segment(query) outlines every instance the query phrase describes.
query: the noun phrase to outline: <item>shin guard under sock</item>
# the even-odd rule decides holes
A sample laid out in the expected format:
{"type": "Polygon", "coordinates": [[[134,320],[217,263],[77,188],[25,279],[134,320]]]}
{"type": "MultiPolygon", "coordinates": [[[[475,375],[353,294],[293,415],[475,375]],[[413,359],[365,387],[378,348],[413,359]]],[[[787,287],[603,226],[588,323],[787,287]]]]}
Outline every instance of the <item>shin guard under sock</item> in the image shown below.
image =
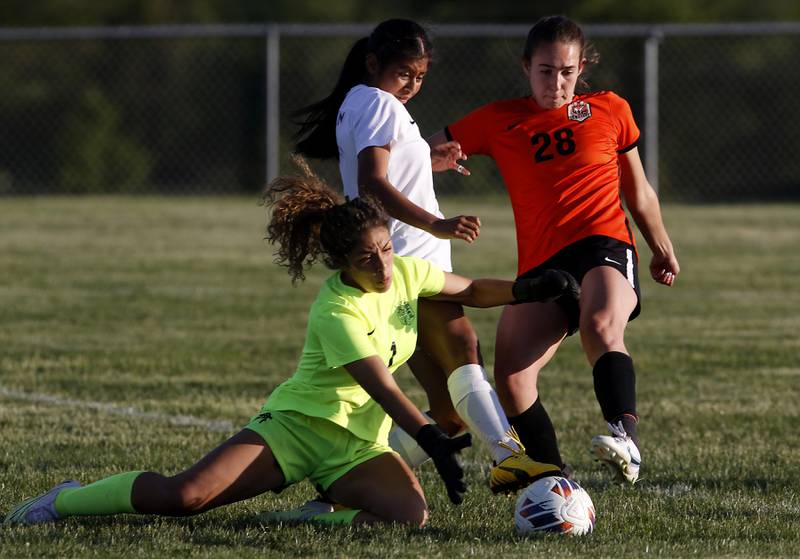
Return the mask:
{"type": "Polygon", "coordinates": [[[555,429],[539,397],[532,406],[517,416],[509,417],[509,422],[515,429],[526,449],[526,453],[535,461],[553,464],[561,468],[564,464],[559,451],[555,429]]]}
{"type": "Polygon", "coordinates": [[[71,488],[65,489],[59,493],[54,503],[56,510],[61,517],[97,515],[106,515],[137,512],[131,504],[131,498],[133,483],[143,471],[134,471],[115,475],[99,480],[84,487],[71,488]]]}
{"type": "Polygon", "coordinates": [[[609,423],[615,424],[621,422],[624,429],[638,447],[639,445],[636,427],[638,420],[636,409],[635,372],[633,361],[629,355],[621,352],[613,351],[604,354],[597,360],[593,368],[594,390],[604,418],[609,423]]]}

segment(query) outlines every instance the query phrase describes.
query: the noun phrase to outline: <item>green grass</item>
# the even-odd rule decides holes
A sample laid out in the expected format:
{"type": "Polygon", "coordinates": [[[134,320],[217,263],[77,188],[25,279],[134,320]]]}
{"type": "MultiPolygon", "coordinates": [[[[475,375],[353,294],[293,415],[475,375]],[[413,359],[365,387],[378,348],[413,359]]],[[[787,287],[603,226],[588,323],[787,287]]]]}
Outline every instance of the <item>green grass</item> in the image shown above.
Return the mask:
{"type": "MultiPolygon", "coordinates": [[[[800,257],[800,205],[749,205],[745,206],[667,206],[664,214],[684,269],[673,289],[658,286],[646,277],[647,249],[642,245],[643,313],[628,329],[627,342],[637,365],[644,460],[643,481],[631,491],[610,485],[585,451],[590,437],[605,430],[592,391],[591,374],[576,338],[568,340],[542,377],[541,391],[559,432],[563,452],[597,505],[596,533],[587,538],[519,538],[513,533],[513,499],[492,497],[486,486],[487,455],[478,447],[464,453],[471,489],[463,506],[451,507],[432,468],[424,466],[419,473],[433,512],[425,529],[290,527],[258,523],[258,512],[296,506],[314,493],[307,484],[188,519],[122,517],[68,520],[52,526],[0,528],[0,557],[155,557],[267,557],[288,555],[330,557],[578,556],[623,557],[800,556],[800,484],[798,480],[800,355],[800,257]]],[[[264,214],[253,198],[22,198],[0,202],[0,511],[66,477],[86,482],[124,470],[148,469],[175,474],[220,442],[227,434],[199,426],[171,426],[166,417],[179,414],[240,426],[255,412],[273,387],[291,374],[303,341],[305,312],[327,271],[314,269],[305,284],[292,289],[287,273],[271,263],[271,249],[263,241],[264,214]],[[124,415],[74,402],[102,403],[154,414],[149,417],[124,415]],[[58,402],[34,401],[32,394],[58,397],[58,402]]],[[[501,199],[445,200],[447,213],[479,213],[485,225],[476,245],[454,244],[456,269],[465,275],[511,277],[515,268],[514,236],[510,213],[501,199]]],[[[498,310],[470,311],[491,364],[498,310]]],[[[405,368],[397,376],[414,400],[423,406],[423,395],[405,368]]]]}

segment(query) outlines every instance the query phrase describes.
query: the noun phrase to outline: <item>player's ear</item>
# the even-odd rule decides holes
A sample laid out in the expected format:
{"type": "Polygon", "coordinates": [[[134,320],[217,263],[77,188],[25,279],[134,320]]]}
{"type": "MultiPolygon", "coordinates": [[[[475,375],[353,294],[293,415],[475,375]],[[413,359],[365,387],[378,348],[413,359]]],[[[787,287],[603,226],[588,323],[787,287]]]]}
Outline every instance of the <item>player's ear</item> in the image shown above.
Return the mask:
{"type": "Polygon", "coordinates": [[[530,75],[531,63],[529,59],[523,56],[521,59],[521,62],[523,70],[526,76],[530,77],[530,75]]]}
{"type": "Polygon", "coordinates": [[[368,53],[365,60],[366,69],[369,75],[374,77],[378,74],[379,70],[379,64],[377,58],[374,53],[368,53]]]}
{"type": "Polygon", "coordinates": [[[586,58],[582,58],[580,61],[578,68],[578,71],[579,75],[583,73],[585,66],[586,62],[587,64],[587,60],[586,58]]]}

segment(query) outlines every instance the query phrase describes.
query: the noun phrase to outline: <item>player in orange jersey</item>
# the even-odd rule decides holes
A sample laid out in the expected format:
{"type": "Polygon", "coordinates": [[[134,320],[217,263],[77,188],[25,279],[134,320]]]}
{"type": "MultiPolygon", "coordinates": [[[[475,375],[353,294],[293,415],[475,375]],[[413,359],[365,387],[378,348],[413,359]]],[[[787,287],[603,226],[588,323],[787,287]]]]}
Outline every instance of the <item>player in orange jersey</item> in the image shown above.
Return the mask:
{"type": "Polygon", "coordinates": [[[494,158],[511,198],[516,227],[520,278],[549,267],[567,270],[581,283],[582,292],[578,306],[567,301],[506,306],[498,324],[495,363],[496,389],[509,419],[533,460],[562,464],[553,425],[538,395],[537,378],[567,335],[580,331],[582,345],[593,370],[595,393],[611,434],[592,438],[593,456],[608,465],[619,481],[635,483],[641,459],[638,440],[634,365],[623,340],[627,322],[639,315],[640,299],[635,242],[621,202],[620,193],[653,254],[649,271],[656,282],[671,286],[680,268],[662,219],[657,195],[647,181],[636,145],[640,135],[627,102],[612,92],[574,93],[585,68],[597,60],[580,27],[564,16],[543,17],[529,32],[522,59],[523,70],[529,79],[532,96],[489,103],[430,137],[431,145],[457,140],[466,155],[481,154],[494,158]]]}

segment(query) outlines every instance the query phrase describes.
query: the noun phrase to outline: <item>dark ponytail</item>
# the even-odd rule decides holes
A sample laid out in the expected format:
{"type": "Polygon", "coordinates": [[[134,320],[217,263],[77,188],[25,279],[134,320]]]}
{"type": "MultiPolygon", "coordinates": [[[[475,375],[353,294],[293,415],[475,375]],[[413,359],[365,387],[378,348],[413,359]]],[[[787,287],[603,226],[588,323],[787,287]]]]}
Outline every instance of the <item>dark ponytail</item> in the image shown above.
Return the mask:
{"type": "Polygon", "coordinates": [[[295,149],[297,153],[310,157],[325,159],[338,156],[338,150],[335,137],[335,130],[337,113],[348,91],[353,87],[363,81],[365,72],[365,62],[369,37],[364,37],[355,43],[347,56],[333,91],[324,99],[294,112],[293,117],[307,117],[300,125],[297,137],[302,139],[297,142],[295,149]]]}
{"type": "Polygon", "coordinates": [[[397,61],[416,60],[423,58],[431,59],[433,55],[433,46],[424,28],[411,20],[393,19],[380,23],[369,36],[358,40],[352,47],[346,58],[333,91],[326,98],[294,112],[293,117],[302,119],[296,136],[298,140],[295,149],[296,153],[315,158],[338,158],[338,148],[336,142],[336,120],[339,109],[350,89],[366,80],[366,58],[368,54],[374,54],[380,68],[397,61]]]}
{"type": "Polygon", "coordinates": [[[388,227],[388,217],[380,204],[369,196],[346,201],[314,173],[302,157],[294,155],[293,160],[300,172],[301,176],[281,176],[272,181],[264,192],[263,203],[271,213],[267,229],[267,241],[278,246],[274,261],[288,268],[293,284],[305,279],[305,270],[320,258],[330,269],[343,269],[347,263],[347,256],[357,244],[363,231],[378,226],[388,227]]]}

